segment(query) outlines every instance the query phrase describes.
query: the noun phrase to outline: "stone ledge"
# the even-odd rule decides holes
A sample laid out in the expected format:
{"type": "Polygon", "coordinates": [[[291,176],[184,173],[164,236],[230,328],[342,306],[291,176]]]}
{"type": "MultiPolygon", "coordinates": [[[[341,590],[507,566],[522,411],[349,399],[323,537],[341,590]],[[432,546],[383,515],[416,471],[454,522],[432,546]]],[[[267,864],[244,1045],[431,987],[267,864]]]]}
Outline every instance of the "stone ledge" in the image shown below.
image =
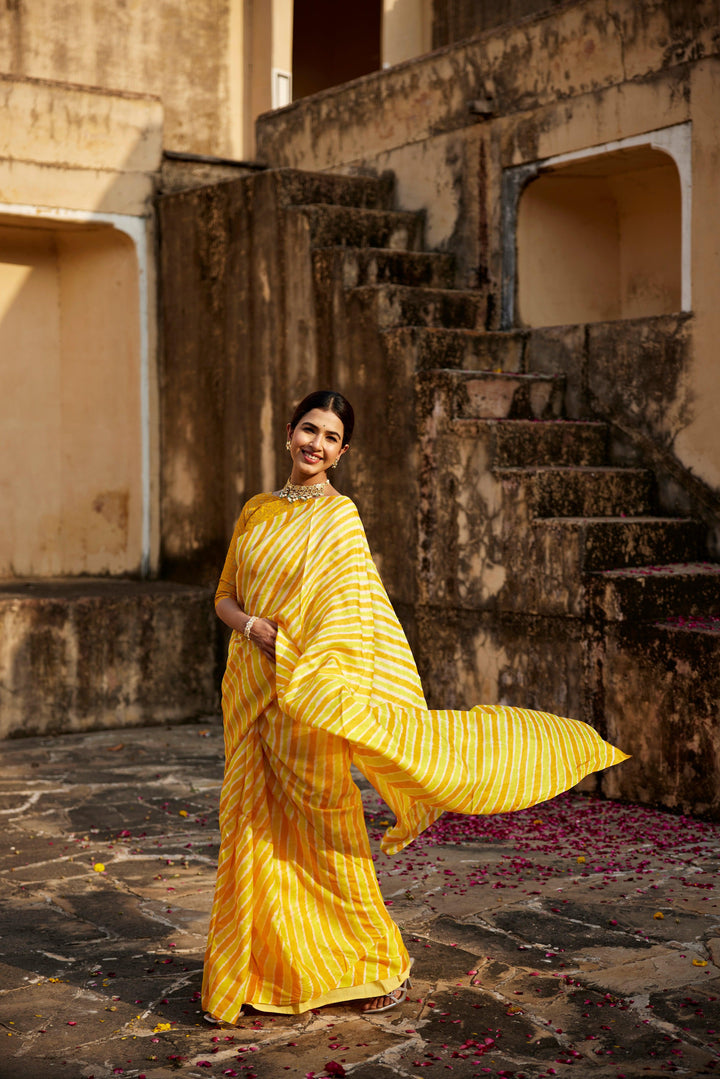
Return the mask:
{"type": "Polygon", "coordinates": [[[215,670],[216,628],[210,589],[163,582],[75,578],[60,580],[14,580],[0,585],[0,737],[78,731],[184,720],[217,711],[218,697],[215,670]]]}

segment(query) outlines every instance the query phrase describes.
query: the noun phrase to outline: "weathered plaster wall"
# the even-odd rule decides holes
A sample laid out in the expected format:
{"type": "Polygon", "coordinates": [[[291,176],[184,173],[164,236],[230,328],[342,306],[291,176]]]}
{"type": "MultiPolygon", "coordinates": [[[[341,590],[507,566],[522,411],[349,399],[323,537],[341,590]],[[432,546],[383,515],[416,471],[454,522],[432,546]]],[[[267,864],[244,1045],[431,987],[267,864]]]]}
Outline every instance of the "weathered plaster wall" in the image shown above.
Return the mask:
{"type": "Polygon", "coordinates": [[[230,156],[234,147],[232,87],[230,72],[234,0],[205,0],[190,5],[167,0],[151,4],[108,4],[100,0],[44,0],[42,4],[5,3],[0,11],[0,71],[17,77],[51,80],[112,91],[137,92],[162,98],[165,113],[167,147],[230,156]]]}
{"type": "Polygon", "coordinates": [[[132,93],[113,93],[0,74],[0,203],[136,215],[148,213],[154,190],[153,175],[160,166],[162,147],[162,107],[156,99],[132,93]]]}

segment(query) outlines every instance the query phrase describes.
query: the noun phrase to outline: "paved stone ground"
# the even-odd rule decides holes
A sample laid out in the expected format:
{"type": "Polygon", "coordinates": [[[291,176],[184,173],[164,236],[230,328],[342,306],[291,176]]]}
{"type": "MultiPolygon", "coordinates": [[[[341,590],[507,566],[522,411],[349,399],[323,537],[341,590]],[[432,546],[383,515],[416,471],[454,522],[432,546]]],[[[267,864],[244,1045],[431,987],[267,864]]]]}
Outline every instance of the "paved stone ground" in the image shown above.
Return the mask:
{"type": "MultiPolygon", "coordinates": [[[[485,819],[446,817],[400,857],[376,859],[383,891],[416,959],[411,999],[399,1009],[369,1019],[350,1004],[297,1017],[247,1016],[238,1027],[214,1030],[202,1022],[198,1001],[203,949],[218,847],[216,816],[222,768],[222,737],[217,723],[33,739],[3,744],[0,795],[0,1079],[80,1079],[238,1076],[242,1079],[350,1075],[355,1079],[391,1079],[398,1076],[508,1077],[588,1076],[592,1079],[720,1074],[720,826],[572,794],[523,813],[485,819]]],[[[375,792],[365,789],[368,824],[375,846],[387,817],[375,792]]]]}

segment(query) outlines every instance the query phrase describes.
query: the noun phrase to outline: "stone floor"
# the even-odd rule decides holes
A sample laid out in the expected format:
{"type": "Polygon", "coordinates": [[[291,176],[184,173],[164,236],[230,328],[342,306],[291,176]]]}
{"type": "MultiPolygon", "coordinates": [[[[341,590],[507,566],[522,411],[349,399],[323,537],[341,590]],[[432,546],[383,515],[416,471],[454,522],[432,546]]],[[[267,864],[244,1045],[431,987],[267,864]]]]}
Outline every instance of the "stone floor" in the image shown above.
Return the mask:
{"type": "MultiPolygon", "coordinates": [[[[351,1075],[355,1079],[427,1076],[574,1076],[613,1079],[647,1076],[720,1074],[720,826],[574,794],[519,814],[485,819],[446,817],[401,856],[376,858],[383,891],[416,959],[411,997],[401,1008],[370,1018],[348,1005],[295,1017],[246,1016],[237,1028],[211,1029],[198,1009],[202,958],[218,845],[216,815],[222,768],[222,737],[216,722],[197,725],[31,739],[2,744],[0,881],[0,1079],[80,1079],[238,1076],[244,1079],[351,1075]]],[[[387,818],[376,794],[365,789],[367,817],[374,848],[387,818]]]]}

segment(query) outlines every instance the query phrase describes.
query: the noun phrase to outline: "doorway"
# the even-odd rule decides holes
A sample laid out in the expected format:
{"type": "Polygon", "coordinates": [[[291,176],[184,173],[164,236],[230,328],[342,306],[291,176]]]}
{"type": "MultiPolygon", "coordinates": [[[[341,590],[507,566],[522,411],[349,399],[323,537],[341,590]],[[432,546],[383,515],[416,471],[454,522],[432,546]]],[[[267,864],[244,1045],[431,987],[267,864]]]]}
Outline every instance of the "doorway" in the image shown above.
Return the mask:
{"type": "Polygon", "coordinates": [[[361,4],[341,4],[334,0],[294,0],[292,69],[293,75],[293,99],[298,99],[380,69],[381,56],[382,0],[366,0],[361,4]]]}

